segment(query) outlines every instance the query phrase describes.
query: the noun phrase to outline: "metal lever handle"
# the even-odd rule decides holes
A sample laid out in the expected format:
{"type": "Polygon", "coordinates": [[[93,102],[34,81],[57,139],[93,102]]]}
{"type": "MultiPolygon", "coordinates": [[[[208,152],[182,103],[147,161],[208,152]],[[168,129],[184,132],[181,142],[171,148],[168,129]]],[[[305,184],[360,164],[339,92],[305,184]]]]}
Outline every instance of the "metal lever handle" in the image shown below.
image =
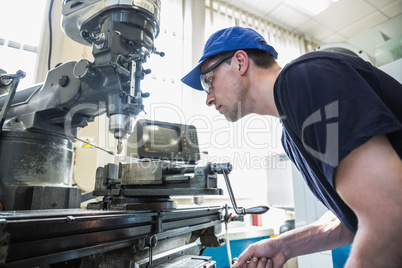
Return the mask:
{"type": "Polygon", "coordinates": [[[224,175],[225,182],[227,186],[228,191],[232,204],[233,208],[238,215],[253,214],[262,214],[268,211],[270,207],[264,206],[260,206],[249,208],[238,208],[236,203],[229,179],[228,174],[232,169],[232,165],[229,163],[225,164],[213,164],[212,166],[212,170],[220,174],[224,175]]]}
{"type": "Polygon", "coordinates": [[[159,55],[160,57],[164,57],[165,55],[165,53],[163,52],[161,52],[154,50],[153,53],[159,55]]]}
{"type": "Polygon", "coordinates": [[[0,111],[0,134],[2,131],[3,125],[6,119],[7,114],[10,107],[18,86],[20,79],[24,78],[26,74],[22,70],[18,70],[16,74],[9,74],[1,75],[0,78],[0,85],[10,86],[9,92],[3,106],[0,111]],[[5,79],[10,80],[12,81],[8,83],[3,83],[3,80],[7,80],[5,79]]]}
{"type": "Polygon", "coordinates": [[[244,210],[244,214],[262,214],[268,211],[269,209],[269,207],[265,206],[256,206],[258,207],[253,207],[245,209],[246,208],[242,208],[241,211],[243,212],[244,210]]]}

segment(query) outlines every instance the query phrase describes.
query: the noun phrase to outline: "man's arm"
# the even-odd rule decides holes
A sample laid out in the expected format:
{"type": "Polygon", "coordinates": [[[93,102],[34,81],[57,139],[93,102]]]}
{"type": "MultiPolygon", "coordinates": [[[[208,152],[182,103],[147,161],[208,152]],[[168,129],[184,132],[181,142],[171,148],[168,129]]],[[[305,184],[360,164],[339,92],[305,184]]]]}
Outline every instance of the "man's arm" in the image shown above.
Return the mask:
{"type": "Polygon", "coordinates": [[[351,254],[345,267],[400,267],[402,260],[402,162],[385,136],[376,136],[354,150],[340,162],[335,172],[335,186],[338,193],[357,215],[358,219],[358,227],[351,254]]]}
{"type": "Polygon", "coordinates": [[[329,249],[333,249],[353,242],[352,252],[347,263],[347,267],[399,267],[402,262],[402,215],[402,161],[396,153],[385,136],[376,136],[354,150],[342,160],[336,169],[335,176],[335,187],[339,194],[357,215],[359,223],[357,232],[353,241],[353,235],[336,219],[327,215],[313,224],[284,233],[276,238],[261,241],[250,246],[239,256],[238,263],[235,267],[242,267],[248,260],[252,260],[247,267],[282,267],[286,261],[293,257],[329,249]],[[267,259],[272,259],[268,264],[267,259]]]}
{"type": "Polygon", "coordinates": [[[239,256],[237,265],[232,267],[241,267],[249,261],[248,268],[259,267],[269,267],[280,268],[291,258],[298,256],[312,253],[336,248],[350,244],[353,240],[353,234],[345,228],[332,212],[328,212],[318,220],[318,221],[306,226],[289,231],[282,234],[275,238],[263,240],[251,245],[239,256]]]}

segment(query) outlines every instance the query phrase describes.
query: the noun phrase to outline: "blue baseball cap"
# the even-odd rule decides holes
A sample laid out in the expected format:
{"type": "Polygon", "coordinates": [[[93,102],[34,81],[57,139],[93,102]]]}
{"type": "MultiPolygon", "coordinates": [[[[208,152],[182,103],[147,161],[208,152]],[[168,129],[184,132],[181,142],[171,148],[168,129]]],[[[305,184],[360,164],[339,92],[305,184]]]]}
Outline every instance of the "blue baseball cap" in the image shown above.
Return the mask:
{"type": "Polygon", "coordinates": [[[267,44],[264,38],[256,31],[250,28],[245,28],[237,26],[226,28],[218,31],[211,35],[211,36],[206,43],[201,57],[196,66],[185,76],[180,80],[185,84],[197,90],[203,90],[200,79],[201,73],[200,67],[211,56],[224,52],[243,49],[256,49],[266,51],[272,55],[277,60],[277,53],[273,47],[267,44]]]}

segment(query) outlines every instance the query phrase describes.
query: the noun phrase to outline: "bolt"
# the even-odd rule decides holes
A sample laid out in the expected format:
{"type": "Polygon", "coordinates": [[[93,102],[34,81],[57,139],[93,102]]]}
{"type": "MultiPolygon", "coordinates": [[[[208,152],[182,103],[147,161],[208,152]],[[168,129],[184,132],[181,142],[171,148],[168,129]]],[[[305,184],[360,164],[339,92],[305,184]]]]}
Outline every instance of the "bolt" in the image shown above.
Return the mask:
{"type": "Polygon", "coordinates": [[[156,236],[154,235],[151,236],[146,238],[145,241],[145,245],[149,247],[153,247],[156,246],[158,240],[156,236]]]}
{"type": "Polygon", "coordinates": [[[71,223],[75,221],[75,218],[72,216],[67,216],[66,218],[66,222],[71,223]]]}
{"type": "Polygon", "coordinates": [[[59,79],[59,85],[62,87],[66,87],[68,85],[69,81],[69,77],[66,75],[62,75],[59,79]]]}

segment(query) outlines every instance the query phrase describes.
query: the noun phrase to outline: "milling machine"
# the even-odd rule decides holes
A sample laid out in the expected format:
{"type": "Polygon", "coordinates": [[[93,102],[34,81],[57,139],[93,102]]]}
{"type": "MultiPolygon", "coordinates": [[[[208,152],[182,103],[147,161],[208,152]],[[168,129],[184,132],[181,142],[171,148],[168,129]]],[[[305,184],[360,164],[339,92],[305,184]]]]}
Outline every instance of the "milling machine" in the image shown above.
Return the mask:
{"type": "MultiPolygon", "coordinates": [[[[38,185],[44,191],[54,192],[53,187],[61,190],[56,194],[61,198],[79,194],[71,185],[73,150],[72,142],[76,139],[77,129],[85,126],[97,116],[106,113],[109,118],[109,130],[118,141],[118,151],[121,151],[121,143],[133,130],[133,120],[143,109],[142,99],[150,95],[141,91],[140,82],[150,70],[144,70],[142,65],[152,53],[156,53],[154,41],[159,32],[160,1],[129,1],[125,0],[113,1],[74,1],[64,0],[62,11],[63,15],[62,26],[65,33],[74,40],[80,43],[92,46],[94,61],[82,60],[78,62],[73,61],[62,64],[48,72],[45,82],[22,91],[16,92],[11,104],[3,113],[0,144],[0,175],[2,186],[2,204],[5,210],[22,209],[34,209],[75,207],[80,204],[67,204],[65,200],[47,205],[45,200],[35,200],[31,202],[36,204],[29,207],[29,200],[23,200],[29,193],[36,194],[38,185]]],[[[0,99],[1,108],[14,92],[0,99]]]]}
{"type": "Polygon", "coordinates": [[[133,134],[134,120],[143,109],[142,100],[150,95],[141,91],[140,82],[151,70],[144,70],[142,65],[152,53],[161,55],[153,45],[159,31],[160,0],[63,0],[62,26],[65,33],[75,41],[92,46],[93,62],[86,60],[66,62],[49,71],[44,83],[16,92],[18,82],[25,73],[0,74],[0,103],[0,231],[0,266],[7,267],[215,267],[214,261],[207,257],[200,256],[200,246],[193,242],[200,238],[201,248],[221,246],[225,241],[218,236],[223,221],[227,219],[227,207],[202,207],[178,208],[171,199],[170,195],[210,195],[223,194],[216,184],[217,174],[223,174],[236,212],[241,214],[266,212],[267,206],[248,209],[237,208],[228,178],[232,166],[228,163],[197,163],[199,156],[195,127],[158,122],[139,121],[133,134]],[[73,156],[73,143],[76,139],[78,129],[84,127],[96,117],[105,113],[109,118],[109,130],[118,141],[118,153],[122,148],[122,140],[132,136],[135,141],[134,151],[129,150],[128,162],[107,165],[97,169],[94,196],[103,196],[103,201],[90,203],[87,209],[81,209],[81,190],[72,186],[73,156]],[[150,150],[149,143],[139,143],[147,130],[156,133],[156,126],[161,127],[163,138],[171,135],[174,130],[177,147],[150,150]],[[186,149],[182,143],[185,139],[184,133],[191,137],[191,145],[186,149]]]}

